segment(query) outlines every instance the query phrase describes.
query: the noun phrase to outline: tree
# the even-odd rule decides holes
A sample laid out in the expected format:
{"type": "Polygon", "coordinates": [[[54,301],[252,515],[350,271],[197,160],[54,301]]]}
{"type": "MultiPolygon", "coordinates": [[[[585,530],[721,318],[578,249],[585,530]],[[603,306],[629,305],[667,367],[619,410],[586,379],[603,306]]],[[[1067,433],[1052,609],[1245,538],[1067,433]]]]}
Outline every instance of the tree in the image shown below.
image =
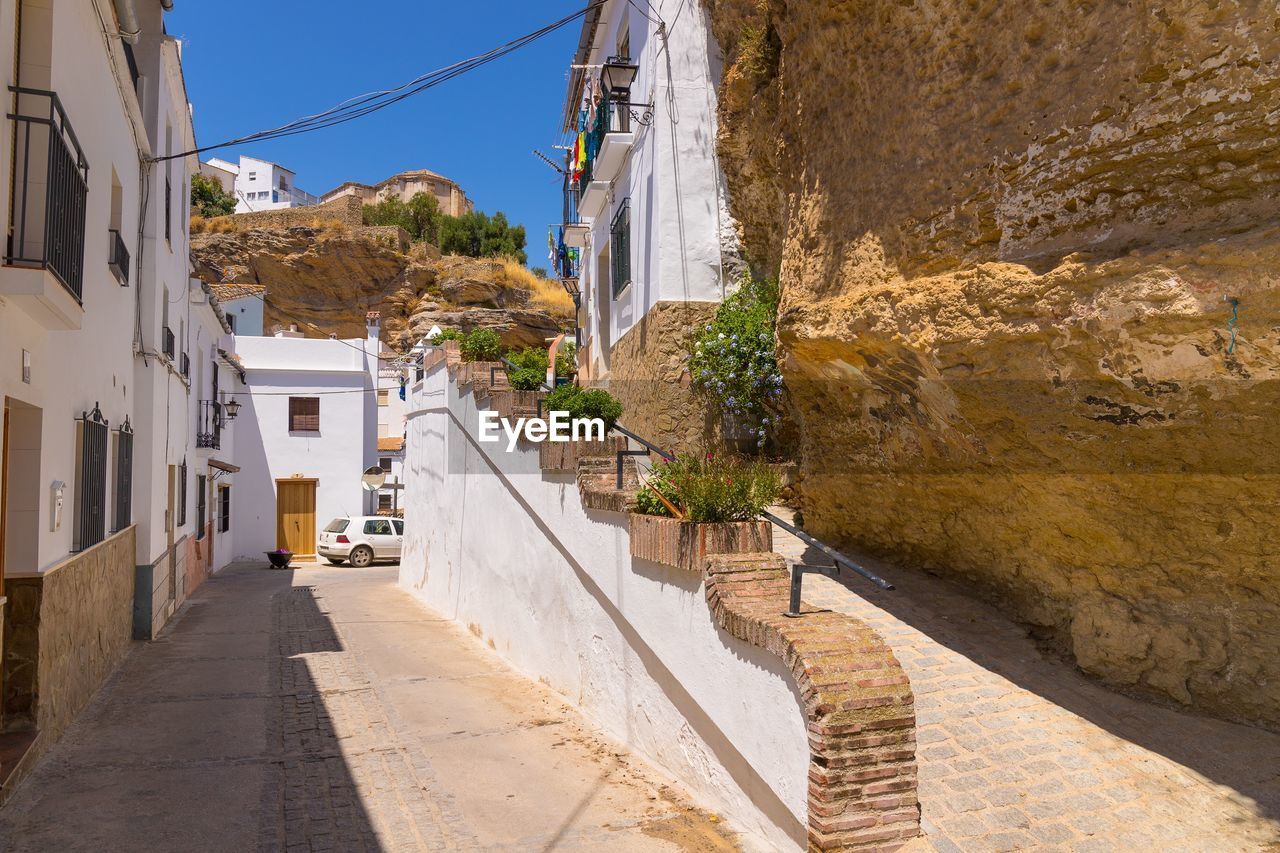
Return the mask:
{"type": "Polygon", "coordinates": [[[225,191],[217,179],[198,173],[191,176],[190,195],[191,209],[204,218],[210,218],[227,215],[234,213],[237,203],[234,195],[225,191]]]}
{"type": "Polygon", "coordinates": [[[434,196],[424,192],[419,192],[413,196],[407,204],[396,195],[389,195],[376,204],[363,206],[363,224],[374,226],[395,225],[403,228],[414,242],[425,242],[439,246],[441,223],[444,217],[434,196]]]}
{"type": "Polygon", "coordinates": [[[439,247],[443,253],[476,257],[510,257],[522,264],[527,263],[526,244],[526,233],[523,226],[511,226],[502,211],[495,213],[493,217],[477,210],[458,217],[444,217],[440,230],[441,240],[439,247]]]}

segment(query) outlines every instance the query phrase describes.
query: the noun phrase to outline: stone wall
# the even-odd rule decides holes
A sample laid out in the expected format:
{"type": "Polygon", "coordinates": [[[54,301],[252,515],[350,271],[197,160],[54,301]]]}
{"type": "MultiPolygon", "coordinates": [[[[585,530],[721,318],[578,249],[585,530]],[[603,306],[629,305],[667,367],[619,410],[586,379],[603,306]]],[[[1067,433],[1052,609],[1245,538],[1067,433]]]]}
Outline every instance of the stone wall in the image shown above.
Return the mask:
{"type": "Polygon", "coordinates": [[[718,303],[661,301],[615,344],[611,353],[606,387],[624,406],[621,423],[662,447],[676,451],[710,447],[718,433],[715,420],[703,398],[694,393],[688,367],[689,337],[714,316],[718,303]]]}
{"type": "Polygon", "coordinates": [[[190,561],[192,554],[188,544],[191,537],[184,537],[152,564],[135,566],[133,612],[133,638],[140,640],[153,640],[173,616],[195,587],[188,587],[189,576],[195,570],[190,561]]]}
{"type": "Polygon", "coordinates": [[[234,214],[229,218],[240,228],[285,228],[293,226],[309,226],[325,220],[331,220],[352,228],[363,228],[363,206],[360,200],[352,196],[343,196],[326,204],[234,214]]]}
{"type": "Polygon", "coordinates": [[[940,0],[794,3],[716,0],[708,4],[728,61],[721,97],[720,146],[736,213],[752,260],[780,271],[783,368],[802,434],[800,500],[812,531],[894,560],[965,578],[1105,679],[1233,718],[1280,724],[1280,564],[1273,531],[1280,504],[1280,227],[1280,36],[1274,4],[1259,1],[1003,4],[940,0]]]}
{"type": "Polygon", "coordinates": [[[114,670],[131,647],[135,527],[130,527],[87,551],[71,557],[40,575],[6,577],[9,613],[5,626],[5,724],[13,726],[25,718],[39,730],[38,747],[48,747],[86,705],[101,684],[114,670]]]}

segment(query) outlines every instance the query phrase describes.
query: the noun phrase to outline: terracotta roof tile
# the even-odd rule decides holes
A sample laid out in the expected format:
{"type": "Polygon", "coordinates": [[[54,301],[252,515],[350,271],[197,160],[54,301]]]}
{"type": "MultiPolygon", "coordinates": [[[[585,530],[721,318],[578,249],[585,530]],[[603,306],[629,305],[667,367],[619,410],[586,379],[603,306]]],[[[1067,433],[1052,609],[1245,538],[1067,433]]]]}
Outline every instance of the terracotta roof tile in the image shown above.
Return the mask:
{"type": "Polygon", "coordinates": [[[403,437],[382,437],[378,439],[377,448],[379,451],[398,452],[403,450],[405,441],[403,437]]]}

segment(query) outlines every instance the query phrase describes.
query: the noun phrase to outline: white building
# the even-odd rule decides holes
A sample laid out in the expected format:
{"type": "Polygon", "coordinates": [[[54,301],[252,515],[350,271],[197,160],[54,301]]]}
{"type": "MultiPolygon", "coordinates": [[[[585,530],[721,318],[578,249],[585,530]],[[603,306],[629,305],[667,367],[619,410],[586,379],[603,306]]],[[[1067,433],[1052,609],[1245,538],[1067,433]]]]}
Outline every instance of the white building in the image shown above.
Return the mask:
{"type": "Polygon", "coordinates": [[[378,425],[376,398],[380,345],[377,318],[373,314],[366,340],[309,339],[292,330],[269,337],[236,336],[235,353],[245,372],[247,388],[234,396],[242,406],[236,424],[235,462],[238,500],[233,501],[231,522],[235,530],[235,549],[241,557],[262,559],[263,552],[284,546],[302,558],[316,553],[317,534],[333,517],[367,515],[375,502],[360,481],[365,470],[376,464],[378,425]]]}
{"type": "Polygon", "coordinates": [[[214,564],[185,560],[195,530],[189,490],[180,489],[180,472],[199,465],[195,424],[187,415],[198,400],[190,370],[192,347],[225,332],[216,305],[188,288],[187,202],[194,157],[174,156],[194,148],[178,42],[163,31],[164,0],[22,0],[0,3],[0,72],[7,87],[18,87],[0,141],[0,214],[9,237],[0,269],[0,394],[4,408],[0,457],[0,614],[10,623],[0,676],[7,697],[3,730],[36,730],[36,752],[57,738],[127,651],[132,636],[152,636],[214,564]]]}
{"type": "Polygon", "coordinates": [[[405,390],[406,399],[402,399],[402,380],[408,378],[407,369],[398,361],[393,353],[385,352],[378,367],[377,406],[377,463],[386,474],[386,484],[376,494],[376,512],[383,514],[400,514],[403,510],[403,488],[405,481],[404,463],[407,386],[405,390]]]}
{"type": "Polygon", "coordinates": [[[563,127],[572,148],[581,141],[587,151],[585,168],[578,168],[571,153],[567,168],[577,179],[566,180],[565,244],[580,251],[581,264],[558,264],[560,276],[581,289],[579,320],[583,337],[579,360],[585,378],[606,379],[615,371],[614,358],[620,342],[663,303],[716,303],[724,298],[727,278],[720,235],[733,233],[715,153],[716,123],[714,94],[719,82],[718,57],[703,14],[679,14],[678,0],[657,0],[643,9],[625,0],[613,0],[587,13],[572,69],[563,127]],[[660,29],[658,21],[678,18],[681,25],[660,29]],[[634,75],[629,92],[622,86],[634,75]]]}
{"type": "Polygon", "coordinates": [[[212,158],[199,166],[203,174],[219,180],[225,190],[234,194],[237,200],[236,213],[283,209],[318,204],[319,198],[298,188],[295,184],[295,173],[279,164],[257,158],[241,155],[237,164],[218,158],[212,158]]]}

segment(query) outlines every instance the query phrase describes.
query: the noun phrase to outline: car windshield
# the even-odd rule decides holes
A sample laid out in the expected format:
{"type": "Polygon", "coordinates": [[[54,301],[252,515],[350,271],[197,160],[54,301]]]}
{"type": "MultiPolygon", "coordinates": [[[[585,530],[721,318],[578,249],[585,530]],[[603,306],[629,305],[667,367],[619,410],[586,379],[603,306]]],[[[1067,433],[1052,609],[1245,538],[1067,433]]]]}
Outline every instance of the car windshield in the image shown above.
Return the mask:
{"type": "Polygon", "coordinates": [[[324,529],[325,532],[338,533],[345,531],[351,520],[344,518],[338,518],[331,521],[324,529]]]}

